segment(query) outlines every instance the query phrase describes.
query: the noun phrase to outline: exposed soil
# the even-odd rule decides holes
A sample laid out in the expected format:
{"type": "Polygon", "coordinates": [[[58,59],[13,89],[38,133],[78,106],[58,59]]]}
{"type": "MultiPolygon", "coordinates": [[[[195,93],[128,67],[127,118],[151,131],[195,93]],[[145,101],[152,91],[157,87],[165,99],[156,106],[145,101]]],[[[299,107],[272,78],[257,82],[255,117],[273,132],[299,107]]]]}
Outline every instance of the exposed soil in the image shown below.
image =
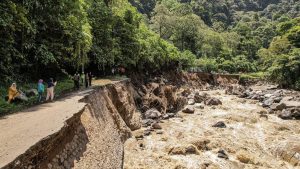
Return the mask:
{"type": "MultiPolygon", "coordinates": [[[[86,104],[78,101],[85,97],[92,90],[88,89],[83,91],[77,92],[72,93],[68,96],[52,103],[48,103],[36,106],[15,114],[10,115],[0,118],[0,169],[10,162],[11,162],[26,151],[32,146],[41,140],[54,133],[62,129],[66,121],[74,115],[82,110],[86,104]]],[[[100,80],[94,81],[93,85],[103,85],[113,83],[113,81],[104,79],[105,80],[100,80]]]]}
{"type": "Polygon", "coordinates": [[[108,168],[116,169],[120,168],[131,169],[186,169],[218,168],[222,169],[259,168],[270,168],[279,169],[300,168],[300,121],[296,120],[299,114],[298,109],[299,93],[295,92],[276,90],[267,90],[270,86],[257,86],[250,90],[237,85],[238,77],[229,75],[201,74],[183,74],[170,77],[157,77],[150,79],[137,76],[130,80],[121,81],[101,80],[93,81],[96,86],[92,89],[73,93],[68,96],[53,103],[43,104],[13,115],[6,116],[0,120],[0,169],[3,165],[5,169],[42,168],[56,169],[85,168],[89,169],[108,168]],[[279,99],[284,101],[286,110],[280,109],[282,105],[274,101],[279,99]],[[293,120],[284,120],[278,117],[281,114],[293,120]],[[288,102],[285,96],[290,96],[288,102]],[[295,108],[288,108],[291,104],[295,108]],[[226,87],[226,91],[220,89],[226,87]]]}

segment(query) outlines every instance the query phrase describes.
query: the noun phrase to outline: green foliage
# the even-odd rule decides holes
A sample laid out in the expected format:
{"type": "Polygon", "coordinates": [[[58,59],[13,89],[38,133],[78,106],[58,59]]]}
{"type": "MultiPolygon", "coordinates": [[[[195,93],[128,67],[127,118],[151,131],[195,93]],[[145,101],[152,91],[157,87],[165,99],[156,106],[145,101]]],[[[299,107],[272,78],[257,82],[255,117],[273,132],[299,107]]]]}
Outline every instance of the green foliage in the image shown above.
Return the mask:
{"type": "Polygon", "coordinates": [[[300,44],[300,22],[299,1],[279,0],[223,0],[213,1],[203,0],[199,1],[195,0],[132,0],[128,1],[124,0],[111,1],[73,0],[74,1],[63,0],[55,2],[47,0],[30,0],[26,1],[4,0],[0,4],[0,77],[5,83],[17,80],[24,81],[30,78],[36,80],[41,77],[54,77],[64,70],[72,73],[81,69],[92,69],[96,72],[103,72],[116,66],[123,66],[129,71],[159,72],[172,69],[185,69],[191,66],[201,67],[205,71],[224,71],[232,73],[241,72],[247,72],[268,71],[271,78],[279,82],[287,78],[286,85],[296,87],[298,83],[297,74],[297,67],[298,51],[300,44]],[[138,13],[142,12],[145,16],[138,13]]]}
{"type": "MultiPolygon", "coordinates": [[[[19,79],[24,82],[28,77],[35,80],[41,77],[54,77],[64,70],[71,73],[86,68],[101,72],[116,66],[123,66],[129,71],[138,71],[137,69],[143,68],[143,64],[152,63],[151,67],[159,69],[171,65],[181,65],[186,66],[191,64],[192,60],[187,61],[186,52],[182,54],[171,44],[166,41],[162,40],[149,30],[143,21],[143,16],[132,6],[126,0],[119,0],[115,2],[109,1],[76,0],[72,1],[64,0],[56,2],[45,0],[38,1],[36,0],[23,1],[9,0],[4,0],[0,5],[1,14],[0,19],[0,78],[7,82],[11,82],[19,79]],[[157,48],[157,52],[152,50],[157,48]]],[[[179,8],[175,10],[184,12],[186,8],[179,8]]],[[[194,36],[192,35],[186,35],[185,40],[194,36]]],[[[192,58],[188,52],[188,59],[192,58]]],[[[196,48],[194,45],[189,48],[196,48]]]]}
{"type": "Polygon", "coordinates": [[[207,72],[216,72],[218,70],[218,66],[216,60],[214,59],[209,58],[206,57],[202,58],[196,60],[196,65],[194,65],[202,69],[202,71],[207,72]]]}
{"type": "Polygon", "coordinates": [[[277,30],[281,35],[274,37],[268,49],[262,49],[257,52],[259,56],[262,69],[267,71],[270,79],[278,83],[284,87],[292,87],[299,90],[300,61],[300,50],[299,46],[300,42],[299,35],[299,18],[294,19],[285,21],[277,25],[277,30]]]}
{"type": "MultiPolygon", "coordinates": [[[[31,106],[38,104],[37,101],[37,96],[35,97],[31,97],[27,102],[23,102],[16,104],[15,103],[11,104],[7,104],[7,103],[4,98],[8,93],[8,91],[9,85],[4,85],[0,87],[0,116],[2,116],[8,113],[12,113],[15,112],[20,111],[25,108],[31,106]]],[[[72,90],[74,86],[73,82],[74,81],[68,78],[64,78],[60,80],[59,79],[57,85],[55,88],[55,97],[59,97],[72,90]]],[[[37,83],[29,83],[27,84],[18,84],[18,90],[20,90],[24,92],[29,89],[34,89],[37,87],[37,83]]],[[[44,93],[44,98],[46,94],[47,93],[44,93]]]]}

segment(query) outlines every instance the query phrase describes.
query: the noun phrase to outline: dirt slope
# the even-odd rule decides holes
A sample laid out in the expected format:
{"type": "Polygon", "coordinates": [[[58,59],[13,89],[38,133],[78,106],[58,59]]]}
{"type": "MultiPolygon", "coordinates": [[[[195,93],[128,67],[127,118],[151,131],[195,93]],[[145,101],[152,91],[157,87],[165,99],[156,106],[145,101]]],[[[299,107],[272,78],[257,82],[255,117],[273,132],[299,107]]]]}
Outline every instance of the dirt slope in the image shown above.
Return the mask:
{"type": "MultiPolygon", "coordinates": [[[[70,94],[69,96],[51,103],[44,104],[36,106],[15,114],[3,117],[0,120],[0,168],[4,167],[7,164],[12,161],[31,147],[39,141],[48,136],[54,133],[59,131],[64,125],[66,120],[70,118],[75,114],[81,111],[87,103],[79,102],[85,96],[93,90],[89,89],[87,90],[70,94]]],[[[108,84],[113,82],[109,80],[98,80],[93,83],[99,85],[103,85],[108,84]]]]}

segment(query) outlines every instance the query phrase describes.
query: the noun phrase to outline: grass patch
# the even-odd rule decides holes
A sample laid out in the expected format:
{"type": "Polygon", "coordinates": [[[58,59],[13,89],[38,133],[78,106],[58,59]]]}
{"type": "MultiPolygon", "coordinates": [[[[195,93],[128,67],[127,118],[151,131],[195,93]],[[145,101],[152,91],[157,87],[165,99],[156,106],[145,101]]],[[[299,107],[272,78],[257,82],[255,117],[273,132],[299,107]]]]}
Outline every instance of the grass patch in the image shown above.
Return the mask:
{"type": "Polygon", "coordinates": [[[256,80],[264,79],[266,77],[266,73],[264,72],[256,72],[254,73],[241,74],[240,76],[241,80],[251,80],[251,79],[253,80],[258,79],[256,80]]]}
{"type": "MultiPolygon", "coordinates": [[[[26,108],[40,103],[37,102],[37,96],[32,97],[31,96],[27,102],[14,103],[10,104],[9,104],[5,101],[5,97],[8,93],[8,91],[9,85],[5,86],[1,86],[0,89],[0,116],[7,115],[5,114],[13,113],[19,111],[20,111],[26,108]]],[[[55,98],[59,97],[66,93],[71,92],[73,89],[73,80],[72,80],[68,78],[60,78],[62,79],[58,80],[57,86],[55,88],[55,98]]],[[[37,87],[37,81],[36,83],[18,84],[17,85],[18,90],[20,90],[23,92],[30,89],[36,89],[37,87]]],[[[44,97],[46,97],[46,88],[44,94],[44,97]]],[[[47,86],[45,83],[45,88],[47,86]]]]}

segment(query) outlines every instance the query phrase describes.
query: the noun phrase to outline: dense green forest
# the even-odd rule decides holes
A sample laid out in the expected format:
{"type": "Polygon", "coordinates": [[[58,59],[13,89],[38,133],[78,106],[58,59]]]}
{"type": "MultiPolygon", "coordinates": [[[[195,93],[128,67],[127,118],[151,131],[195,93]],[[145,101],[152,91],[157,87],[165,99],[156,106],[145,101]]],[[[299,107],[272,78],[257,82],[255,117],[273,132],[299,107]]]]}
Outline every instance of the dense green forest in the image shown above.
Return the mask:
{"type": "Polygon", "coordinates": [[[215,1],[201,0],[128,0],[75,0],[71,1],[65,0],[56,1],[44,0],[2,0],[0,4],[0,73],[1,82],[6,83],[17,81],[35,80],[42,77],[55,76],[59,73],[64,72],[71,74],[84,68],[96,72],[104,73],[110,71],[112,67],[123,66],[129,71],[153,73],[166,70],[185,69],[196,67],[203,71],[237,73],[262,72],[268,77],[286,87],[300,88],[300,2],[292,0],[219,0],[215,1]]]}
{"type": "Polygon", "coordinates": [[[164,39],[173,44],[181,51],[187,50],[192,52],[196,57],[195,65],[204,71],[227,72],[232,73],[261,72],[271,79],[286,87],[292,87],[300,89],[300,51],[299,47],[300,39],[300,1],[288,0],[219,0],[213,1],[201,0],[131,0],[129,1],[142,13],[150,28],[158,34],[164,39]]]}
{"type": "Polygon", "coordinates": [[[123,0],[113,1],[76,0],[72,1],[66,0],[55,1],[49,0],[5,0],[0,3],[1,10],[0,21],[0,73],[1,82],[9,82],[17,80],[24,81],[29,78],[34,79],[53,76],[60,72],[74,73],[76,71],[80,71],[83,66],[90,70],[92,69],[94,73],[108,71],[114,66],[122,66],[131,71],[156,71],[169,66],[180,65],[184,67],[190,66],[193,62],[194,55],[188,51],[181,52],[173,45],[162,39],[144,24],[142,15],[133,7],[128,2],[123,0]]]}

